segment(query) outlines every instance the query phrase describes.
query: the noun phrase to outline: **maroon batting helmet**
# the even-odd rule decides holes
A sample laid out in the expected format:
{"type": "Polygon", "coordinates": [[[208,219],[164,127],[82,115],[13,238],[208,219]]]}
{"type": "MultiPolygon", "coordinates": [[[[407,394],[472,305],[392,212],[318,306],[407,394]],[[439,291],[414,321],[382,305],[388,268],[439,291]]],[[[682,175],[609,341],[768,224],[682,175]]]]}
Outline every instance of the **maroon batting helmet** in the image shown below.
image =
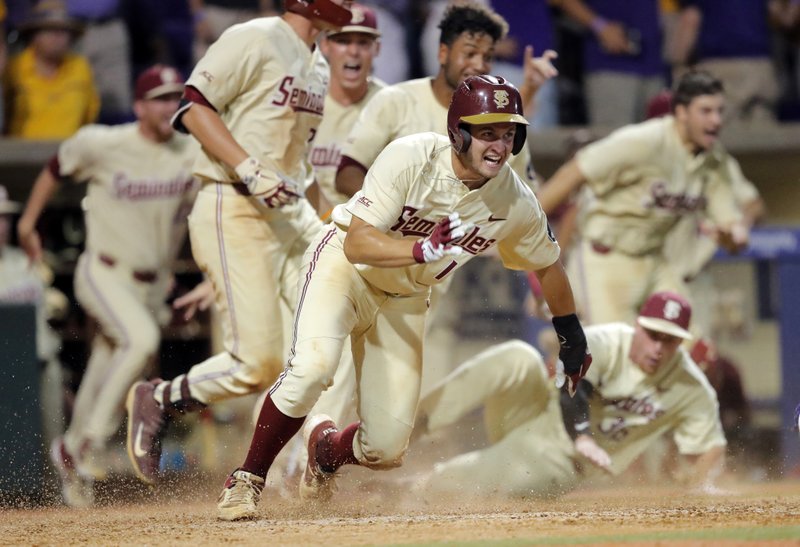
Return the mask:
{"type": "Polygon", "coordinates": [[[286,11],[292,12],[303,16],[309,19],[319,19],[337,27],[341,27],[347,25],[351,20],[351,11],[344,7],[335,3],[330,0],[284,0],[284,4],[286,11]]]}
{"type": "Polygon", "coordinates": [[[454,92],[448,112],[447,126],[449,139],[457,153],[466,152],[470,146],[471,136],[467,125],[513,122],[517,124],[512,153],[517,154],[521,151],[525,143],[528,123],[523,114],[522,99],[516,87],[502,77],[480,75],[467,78],[454,92]]]}

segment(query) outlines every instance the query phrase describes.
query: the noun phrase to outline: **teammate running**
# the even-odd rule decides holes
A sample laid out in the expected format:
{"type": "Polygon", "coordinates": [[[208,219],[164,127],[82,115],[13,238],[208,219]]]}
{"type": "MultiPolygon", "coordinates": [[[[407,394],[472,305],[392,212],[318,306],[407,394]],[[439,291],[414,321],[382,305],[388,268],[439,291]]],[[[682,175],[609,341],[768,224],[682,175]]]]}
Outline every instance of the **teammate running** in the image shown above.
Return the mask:
{"type": "Polygon", "coordinates": [[[147,365],[159,349],[164,303],[171,284],[173,263],[185,236],[187,214],[198,189],[190,169],[198,148],[192,139],[175,134],[169,121],[177,109],[185,82],[174,68],[157,65],[143,72],[136,81],[134,110],[138,121],[118,126],[87,126],[61,144],[57,154],[38,176],[17,227],[20,245],[32,260],[41,260],[42,246],[35,225],[51,196],[58,190],[61,180],[89,183],[83,206],[87,231],[85,249],[79,258],[75,274],[75,295],[83,308],[100,326],[93,340],[91,355],[76,397],[72,419],[64,436],[53,443],[51,456],[61,476],[65,503],[69,505],[90,506],[93,501],[92,481],[104,478],[107,470],[103,457],[108,441],[121,425],[124,398],[131,385],[144,376],[147,365]]]}
{"type": "Polygon", "coordinates": [[[310,204],[300,197],[299,183],[308,177],[307,152],[322,116],[329,75],[328,64],[314,43],[322,30],[338,30],[352,19],[348,0],[285,0],[285,15],[260,18],[229,28],[199,61],[187,83],[183,104],[173,122],[175,126],[192,134],[203,146],[193,168],[202,185],[188,222],[194,258],[212,284],[224,338],[224,350],[170,381],[141,382],[132,387],[128,396],[128,454],[138,477],[151,485],[157,481],[161,451],[160,441],[168,411],[187,412],[218,401],[263,390],[279,375],[285,358],[280,299],[294,311],[300,260],[309,242],[323,225],[310,204]]]}

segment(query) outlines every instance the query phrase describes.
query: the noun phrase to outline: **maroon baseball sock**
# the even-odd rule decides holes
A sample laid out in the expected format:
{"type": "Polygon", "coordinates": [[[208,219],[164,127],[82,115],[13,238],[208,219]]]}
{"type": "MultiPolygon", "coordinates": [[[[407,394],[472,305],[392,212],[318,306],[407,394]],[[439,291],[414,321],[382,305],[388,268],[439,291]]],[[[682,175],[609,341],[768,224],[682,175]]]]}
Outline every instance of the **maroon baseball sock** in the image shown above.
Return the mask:
{"type": "Polygon", "coordinates": [[[361,422],[357,422],[347,427],[343,430],[329,434],[322,439],[317,448],[316,460],[322,470],[329,473],[335,472],[341,466],[347,464],[357,464],[359,463],[354,454],[353,447],[353,440],[361,422]]]}
{"type": "Polygon", "coordinates": [[[284,414],[276,407],[269,395],[265,400],[260,412],[246,460],[240,469],[265,478],[270,467],[276,456],[285,445],[300,429],[305,418],[293,418],[284,414]]]}

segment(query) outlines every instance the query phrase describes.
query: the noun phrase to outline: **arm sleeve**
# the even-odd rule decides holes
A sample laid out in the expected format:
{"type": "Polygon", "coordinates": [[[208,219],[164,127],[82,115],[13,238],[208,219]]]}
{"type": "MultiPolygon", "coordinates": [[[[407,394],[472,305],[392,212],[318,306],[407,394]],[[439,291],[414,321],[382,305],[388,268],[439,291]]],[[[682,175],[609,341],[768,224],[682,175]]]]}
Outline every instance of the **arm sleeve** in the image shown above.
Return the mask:
{"type": "MultiPolygon", "coordinates": [[[[704,378],[696,377],[697,382],[692,388],[691,400],[682,410],[680,420],[673,434],[679,453],[685,455],[695,455],[704,453],[717,446],[726,446],[726,442],[719,416],[719,410],[716,395],[711,387],[704,378]]],[[[703,374],[698,371],[698,376],[703,374]]]]}
{"type": "Polygon", "coordinates": [[[266,62],[266,53],[275,50],[263,43],[263,35],[258,29],[237,27],[226,32],[209,48],[205,55],[197,64],[186,84],[193,87],[219,112],[240,95],[242,90],[257,78],[266,62]]]}
{"type": "Polygon", "coordinates": [[[756,199],[760,198],[760,193],[752,182],[746,178],[742,171],[738,162],[735,158],[728,156],[726,164],[726,167],[735,199],[738,205],[744,205],[756,199]]]}
{"type": "Polygon", "coordinates": [[[57,153],[57,162],[59,170],[58,176],[63,179],[68,178],[75,182],[84,182],[91,177],[90,167],[95,161],[96,154],[105,147],[99,127],[90,125],[82,128],[73,136],[62,142],[57,153]]]}
{"type": "MultiPolygon", "coordinates": [[[[498,243],[499,254],[505,267],[513,270],[536,271],[551,265],[556,262],[560,254],[560,248],[543,212],[539,203],[530,193],[530,218],[517,233],[505,238],[498,243]]],[[[525,199],[522,195],[519,199],[525,199]]]]}
{"type": "Polygon", "coordinates": [[[653,132],[644,130],[639,124],[622,128],[612,133],[605,138],[588,145],[576,153],[576,160],[581,172],[585,175],[587,184],[597,196],[602,196],[616,187],[638,182],[638,177],[627,176],[635,172],[632,167],[648,161],[657,148],[652,136],[653,132]]]}
{"type": "Polygon", "coordinates": [[[367,173],[363,187],[346,206],[348,211],[383,232],[388,232],[393,225],[401,215],[410,184],[415,169],[413,159],[413,147],[408,144],[406,138],[393,142],[382,151],[367,173]]]}
{"type": "Polygon", "coordinates": [[[706,212],[709,218],[717,225],[723,227],[728,226],[732,223],[742,219],[742,215],[741,210],[735,198],[733,182],[730,178],[730,171],[725,167],[715,176],[711,176],[706,189],[707,207],[706,212]]]}

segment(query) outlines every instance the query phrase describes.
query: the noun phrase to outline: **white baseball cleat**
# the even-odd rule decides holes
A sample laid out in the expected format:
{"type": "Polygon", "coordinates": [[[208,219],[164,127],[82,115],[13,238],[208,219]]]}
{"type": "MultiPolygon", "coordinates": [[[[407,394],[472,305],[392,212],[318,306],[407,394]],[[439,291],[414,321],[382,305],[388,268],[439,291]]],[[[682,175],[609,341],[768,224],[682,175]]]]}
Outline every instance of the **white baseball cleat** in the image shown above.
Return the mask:
{"type": "Polygon", "coordinates": [[[77,472],[72,455],[67,451],[62,437],[58,437],[52,441],[50,449],[50,458],[59,475],[63,500],[66,505],[73,508],[88,508],[94,506],[94,495],[93,480],[82,476],[77,472]]]}
{"type": "Polygon", "coordinates": [[[339,431],[330,416],[320,414],[308,419],[304,428],[304,440],[306,444],[308,457],[306,465],[300,480],[299,489],[300,498],[307,501],[327,502],[332,497],[336,490],[335,473],[322,470],[316,460],[318,443],[327,435],[339,431]]]}
{"type": "Polygon", "coordinates": [[[265,483],[264,479],[252,473],[236,469],[227,479],[218,500],[217,507],[217,519],[225,521],[231,521],[253,519],[258,516],[257,505],[260,499],[265,483]]]}

